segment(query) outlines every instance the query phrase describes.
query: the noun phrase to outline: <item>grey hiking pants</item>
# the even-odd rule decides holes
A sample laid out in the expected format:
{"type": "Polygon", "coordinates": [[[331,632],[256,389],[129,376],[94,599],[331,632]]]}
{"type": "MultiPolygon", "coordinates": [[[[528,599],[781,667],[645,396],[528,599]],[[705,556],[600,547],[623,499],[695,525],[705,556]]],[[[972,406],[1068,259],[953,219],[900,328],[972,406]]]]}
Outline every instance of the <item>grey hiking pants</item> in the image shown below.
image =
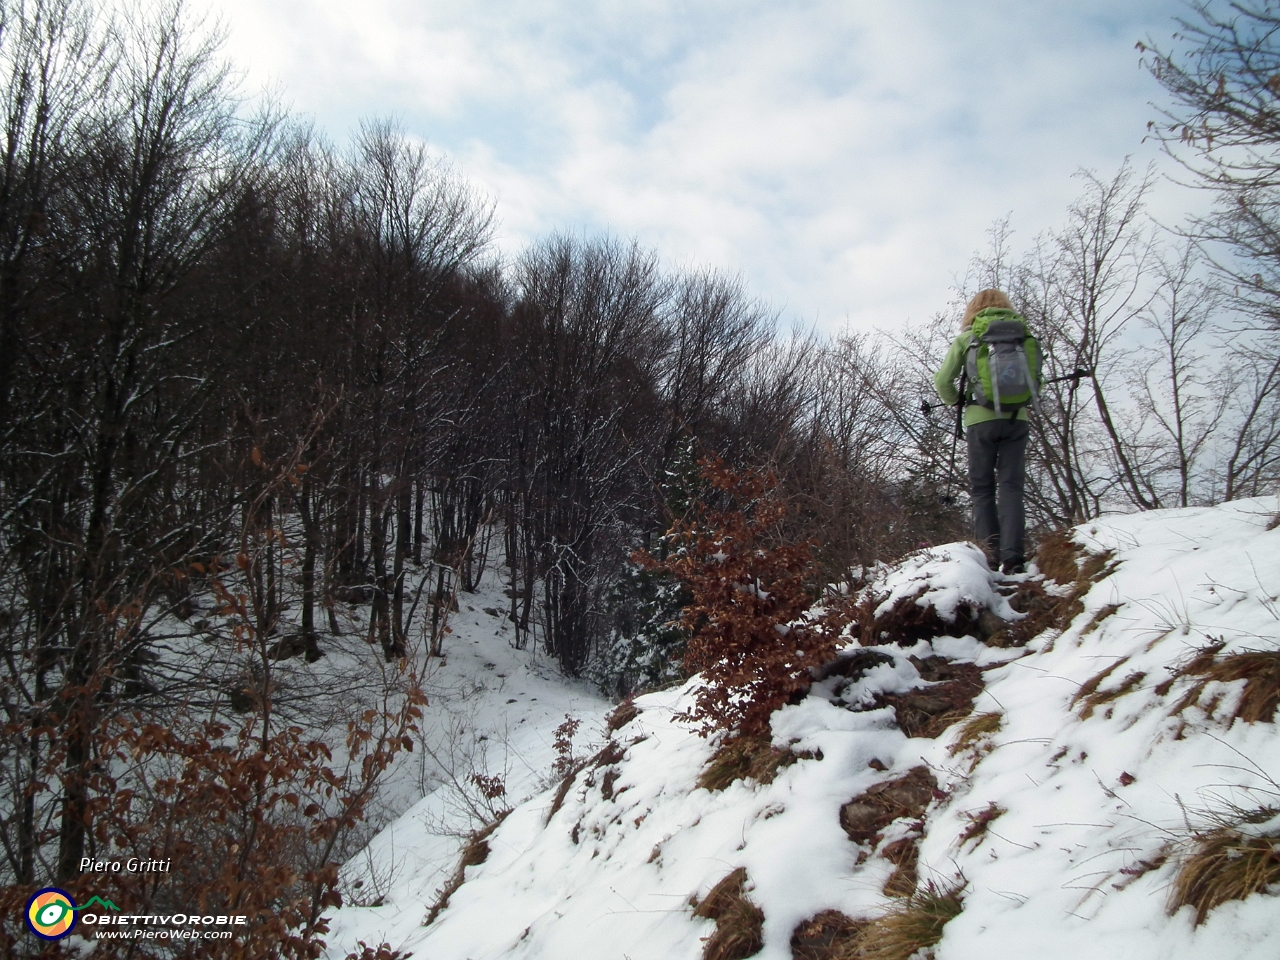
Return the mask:
{"type": "Polygon", "coordinates": [[[1030,426],[1025,420],[1001,419],[981,422],[967,427],[969,470],[976,538],[991,557],[1003,562],[1021,563],[1024,559],[1025,516],[1024,511],[1025,454],[1030,426]]]}

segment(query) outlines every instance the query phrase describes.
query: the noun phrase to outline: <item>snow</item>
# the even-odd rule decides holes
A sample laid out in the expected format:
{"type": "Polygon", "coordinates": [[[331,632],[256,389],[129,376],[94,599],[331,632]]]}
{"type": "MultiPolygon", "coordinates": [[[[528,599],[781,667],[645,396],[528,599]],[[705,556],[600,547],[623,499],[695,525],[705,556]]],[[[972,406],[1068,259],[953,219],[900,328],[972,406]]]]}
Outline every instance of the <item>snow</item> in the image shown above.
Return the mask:
{"type": "MultiPolygon", "coordinates": [[[[1173,672],[1209,643],[1225,643],[1222,653],[1280,649],[1280,529],[1266,530],[1280,503],[1265,497],[1220,506],[1107,517],[1077,528],[1075,539],[1093,553],[1112,552],[1112,561],[1082,600],[1084,609],[1064,631],[1048,630],[1021,649],[991,649],[971,637],[939,637],[907,647],[877,646],[885,658],[852,683],[816,682],[809,696],[773,715],[774,745],[814,754],[781,770],[771,784],[739,781],[716,793],[695,785],[717,746],[674,717],[689,706],[696,683],[637,698],[638,717],[614,733],[623,759],[582,769],[553,814],[552,729],[570,712],[601,736],[608,704],[570,687],[507,646],[493,619],[463,614],[448,659],[433,710],[469,711],[470,723],[504,743],[509,790],[520,802],[489,838],[489,858],[466,871],[466,880],[433,924],[421,925],[436,890],[455,866],[459,840],[439,834],[444,822],[465,830],[443,786],[408,811],[343,870],[388,875],[382,907],[349,906],[335,912],[328,956],[341,959],[358,941],[381,942],[430,960],[698,958],[714,924],[694,917],[689,903],[739,866],[747,868],[750,897],[765,913],[763,960],[789,959],[792,930],[827,908],[858,918],[876,917],[894,902],[880,891],[893,865],[850,840],[839,824],[839,808],[871,786],[925,764],[941,788],[924,817],[919,874],[941,885],[964,879],[964,907],[936,949],[937,960],[1034,957],[1038,960],[1269,960],[1280,955],[1280,898],[1264,893],[1217,907],[1198,928],[1190,907],[1168,916],[1168,891],[1178,863],[1169,846],[1225,810],[1280,805],[1280,743],[1274,724],[1230,720],[1244,682],[1216,685],[1223,695],[1209,713],[1213,687],[1178,716],[1172,712],[1191,682],[1173,672]],[[975,711],[1001,714],[1000,730],[952,756],[958,724],[935,739],[905,737],[877,696],[926,686],[911,661],[935,655],[987,668],[975,711]],[[1091,678],[1118,664],[1097,690],[1130,689],[1086,714],[1072,699],[1091,678]],[[961,833],[992,803],[1004,811],[982,835],[961,843],[961,833]]],[[[956,543],[920,552],[872,575],[874,595],[932,604],[948,622],[962,602],[1017,618],[976,547],[956,543]]],[[[884,832],[890,840],[908,829],[899,821],[884,832]]]]}
{"type": "Polygon", "coordinates": [[[875,612],[878,617],[904,598],[914,598],[920,606],[932,606],[944,621],[955,622],[957,608],[963,603],[979,608],[986,607],[1005,620],[1017,620],[1019,616],[995,589],[985,556],[979,547],[972,543],[955,543],[918,551],[892,567],[878,567],[868,582],[877,594],[886,597],[875,612]]]}
{"type": "Polygon", "coordinates": [[[443,660],[431,660],[422,736],[412,755],[399,759],[389,791],[402,799],[410,793],[420,798],[373,838],[366,849],[343,866],[340,885],[347,905],[331,918],[327,957],[343,958],[362,941],[371,944],[403,941],[420,931],[424,915],[437,890],[455,869],[465,834],[492,817],[492,810],[468,778],[472,774],[503,777],[509,799],[519,802],[545,789],[556,754],[554,730],[569,716],[583,722],[574,747],[585,750],[592,731],[599,731],[612,705],[584,684],[569,683],[552,662],[534,649],[516,650],[511,645],[513,627],[503,614],[509,603],[501,592],[502,582],[490,577],[477,593],[459,595],[460,610],[450,615],[451,634],[444,639],[443,660]]]}

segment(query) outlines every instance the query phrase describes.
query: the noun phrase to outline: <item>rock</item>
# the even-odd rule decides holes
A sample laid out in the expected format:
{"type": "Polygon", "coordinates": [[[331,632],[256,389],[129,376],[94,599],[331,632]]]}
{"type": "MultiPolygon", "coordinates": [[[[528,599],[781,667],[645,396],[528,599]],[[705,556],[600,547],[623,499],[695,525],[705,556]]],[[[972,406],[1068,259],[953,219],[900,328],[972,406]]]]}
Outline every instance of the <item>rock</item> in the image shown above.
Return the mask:
{"type": "Polygon", "coordinates": [[[983,608],[979,614],[977,622],[977,629],[980,639],[987,641],[999,634],[1004,633],[1009,626],[1009,622],[1004,620],[989,609],[983,608]]]}
{"type": "Polygon", "coordinates": [[[865,792],[842,806],[840,813],[840,822],[847,835],[856,843],[877,843],[882,830],[895,820],[902,818],[919,819],[938,791],[936,779],[926,766],[914,767],[901,777],[874,785],[865,792]]]}

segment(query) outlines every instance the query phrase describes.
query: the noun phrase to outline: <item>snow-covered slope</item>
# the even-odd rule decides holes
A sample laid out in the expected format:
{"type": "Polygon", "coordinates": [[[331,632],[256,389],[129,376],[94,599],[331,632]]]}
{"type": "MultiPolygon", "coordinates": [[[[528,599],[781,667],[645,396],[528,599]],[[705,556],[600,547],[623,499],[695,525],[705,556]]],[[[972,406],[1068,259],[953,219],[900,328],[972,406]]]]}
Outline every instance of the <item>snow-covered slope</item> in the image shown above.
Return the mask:
{"type": "Polygon", "coordinates": [[[1246,681],[1214,679],[1205,664],[1227,662],[1235,653],[1280,650],[1280,529],[1266,529],[1278,510],[1275,499],[1109,518],[1076,529],[1091,574],[1074,586],[1049,584],[1044,592],[1029,577],[1012,600],[1035,618],[1056,604],[1057,624],[1007,647],[1011,634],[991,636],[989,615],[974,634],[905,641],[892,630],[894,604],[933,605],[946,620],[982,607],[1009,621],[1021,617],[1008,604],[1018,584],[989,574],[975,548],[958,544],[919,553],[893,568],[880,569],[871,587],[888,634],[870,647],[853,644],[800,703],[778,710],[773,719],[773,745],[797,756],[768,783],[739,779],[719,791],[696,785],[719,744],[699,737],[674,717],[691,703],[692,686],[638,698],[639,714],[613,732],[611,745],[554,787],[517,806],[487,838],[487,857],[467,869],[448,905],[428,927],[421,924],[442,880],[438,841],[420,827],[422,810],[409,811],[372,849],[371,866],[399,857],[406,864],[380,907],[345,907],[335,921],[331,955],[341,956],[356,940],[381,941],[429,960],[698,958],[716,925],[694,914],[690,898],[704,899],[719,881],[745,867],[748,898],[763,912],[761,958],[790,958],[796,928],[824,911],[837,911],[855,921],[879,917],[904,902],[888,894],[916,881],[919,889],[961,889],[964,909],[945,926],[936,960],[1032,958],[1263,960],[1280,956],[1280,890],[1230,901],[1210,911],[1198,927],[1191,906],[1169,915],[1170,888],[1194,831],[1233,809],[1257,810],[1280,805],[1280,740],[1273,722],[1236,719],[1246,681]],[[973,699],[968,719],[954,720],[955,699],[973,699]]]}
{"type": "Polygon", "coordinates": [[[493,816],[491,811],[543,791],[556,758],[555,729],[569,716],[581,724],[573,743],[581,751],[593,733],[598,733],[612,705],[583,684],[567,682],[552,660],[539,656],[536,649],[513,650],[501,578],[488,577],[477,594],[464,594],[449,621],[451,633],[444,642],[444,660],[431,660],[424,688],[429,700],[421,726],[422,735],[412,754],[402,755],[392,767],[384,793],[405,812],[375,837],[365,850],[342,867],[340,887],[347,905],[331,918],[326,956],[341,958],[365,943],[400,942],[420,936],[427,906],[455,868],[466,833],[493,816]],[[507,795],[487,800],[472,775],[501,780],[507,795]],[[404,797],[421,797],[410,805],[404,797]]]}

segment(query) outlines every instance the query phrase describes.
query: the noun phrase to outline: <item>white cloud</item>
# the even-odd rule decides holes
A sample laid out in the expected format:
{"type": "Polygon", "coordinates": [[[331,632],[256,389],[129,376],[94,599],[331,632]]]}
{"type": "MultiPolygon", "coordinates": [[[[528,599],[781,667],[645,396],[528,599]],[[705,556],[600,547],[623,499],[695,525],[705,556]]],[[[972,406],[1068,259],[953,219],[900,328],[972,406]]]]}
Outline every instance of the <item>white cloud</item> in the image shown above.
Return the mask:
{"type": "MultiPolygon", "coordinates": [[[[892,326],[939,310],[991,221],[1012,211],[1024,238],[1059,221],[1078,187],[1069,174],[1082,165],[1110,174],[1128,153],[1144,163],[1156,153],[1141,141],[1156,85],[1138,68],[1135,40],[1168,34],[1178,5],[1170,0],[1116,4],[1092,0],[1063,5],[1018,2],[946,3],[942,0],[677,3],[673,0],[595,4],[572,0],[423,3],[419,0],[217,0],[231,33],[230,54],[248,67],[251,85],[274,81],[288,100],[340,140],[361,116],[392,115],[458,160],[465,174],[498,197],[504,247],[510,251],[553,229],[608,229],[657,247],[668,261],[706,263],[746,274],[752,290],[807,322],[892,326]]],[[[1182,201],[1166,190],[1165,207],[1182,201]]]]}

